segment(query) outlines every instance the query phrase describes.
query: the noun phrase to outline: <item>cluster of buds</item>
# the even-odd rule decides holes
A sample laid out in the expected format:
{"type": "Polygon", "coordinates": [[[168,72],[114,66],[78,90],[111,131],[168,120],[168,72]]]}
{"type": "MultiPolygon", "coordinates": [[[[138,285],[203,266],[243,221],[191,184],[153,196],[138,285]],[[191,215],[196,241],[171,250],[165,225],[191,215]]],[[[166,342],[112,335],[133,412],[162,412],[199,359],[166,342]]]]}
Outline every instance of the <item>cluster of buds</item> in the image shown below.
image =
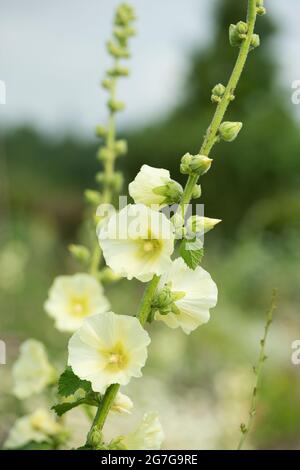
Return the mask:
{"type": "Polygon", "coordinates": [[[266,14],[266,8],[264,6],[264,0],[257,0],[256,2],[257,14],[262,16],[266,14]]]}
{"type": "Polygon", "coordinates": [[[185,296],[185,292],[177,292],[171,291],[171,285],[167,284],[157,293],[152,302],[151,309],[151,313],[148,322],[152,322],[157,311],[162,315],[167,315],[170,313],[176,314],[180,314],[179,310],[175,303],[175,302],[179,300],[185,296]]]}
{"type": "MultiPolygon", "coordinates": [[[[206,173],[210,168],[213,160],[208,157],[204,155],[192,155],[188,153],[182,157],[181,161],[180,170],[182,174],[192,175],[196,175],[200,176],[206,173]]],[[[200,191],[198,187],[197,192],[200,191]]]]}
{"type": "MultiPolygon", "coordinates": [[[[236,24],[231,24],[229,28],[229,38],[231,46],[236,47],[240,47],[246,38],[248,33],[248,25],[246,22],[240,21],[236,24]]],[[[251,41],[251,49],[253,49],[260,46],[260,39],[258,34],[252,34],[251,41]]]]}
{"type": "MultiPolygon", "coordinates": [[[[118,79],[129,75],[129,69],[119,62],[130,57],[128,45],[130,38],[135,35],[135,29],[131,26],[135,19],[133,8],[126,4],[123,4],[118,7],[114,20],[113,36],[107,43],[107,49],[113,60],[113,65],[107,70],[105,78],[102,82],[102,86],[109,94],[107,105],[109,110],[110,118],[108,126],[97,125],[96,130],[96,136],[102,139],[103,143],[97,154],[97,158],[103,163],[104,171],[96,175],[96,180],[105,189],[117,192],[121,190],[123,183],[122,175],[111,170],[115,159],[127,153],[127,141],[123,139],[115,140],[115,130],[114,117],[116,113],[125,109],[125,103],[116,98],[116,87],[118,79]],[[109,167],[109,171],[105,170],[109,167]]],[[[93,205],[99,205],[102,201],[102,196],[100,192],[88,189],[85,193],[86,200],[93,205]]]]}

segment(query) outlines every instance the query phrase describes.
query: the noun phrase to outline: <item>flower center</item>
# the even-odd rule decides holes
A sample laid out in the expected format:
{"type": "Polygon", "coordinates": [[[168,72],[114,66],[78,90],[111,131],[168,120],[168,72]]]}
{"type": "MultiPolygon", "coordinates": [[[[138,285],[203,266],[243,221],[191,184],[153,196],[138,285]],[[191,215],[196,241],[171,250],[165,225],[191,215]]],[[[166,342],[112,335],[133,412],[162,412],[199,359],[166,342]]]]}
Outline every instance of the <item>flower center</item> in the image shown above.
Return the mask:
{"type": "Polygon", "coordinates": [[[75,296],[71,298],[70,303],[70,312],[72,316],[77,317],[84,317],[88,315],[89,311],[89,301],[87,297],[86,296],[78,297],[80,296],[75,296]]]}
{"type": "Polygon", "coordinates": [[[138,256],[141,257],[154,257],[159,256],[160,253],[163,247],[163,245],[162,240],[154,238],[152,238],[152,233],[148,233],[148,238],[143,238],[139,239],[139,243],[138,256]]]}
{"type": "Polygon", "coordinates": [[[128,355],[125,350],[123,345],[120,343],[118,343],[115,345],[110,349],[106,351],[102,351],[102,352],[106,357],[106,370],[113,371],[115,372],[124,369],[128,363],[128,355]]]}

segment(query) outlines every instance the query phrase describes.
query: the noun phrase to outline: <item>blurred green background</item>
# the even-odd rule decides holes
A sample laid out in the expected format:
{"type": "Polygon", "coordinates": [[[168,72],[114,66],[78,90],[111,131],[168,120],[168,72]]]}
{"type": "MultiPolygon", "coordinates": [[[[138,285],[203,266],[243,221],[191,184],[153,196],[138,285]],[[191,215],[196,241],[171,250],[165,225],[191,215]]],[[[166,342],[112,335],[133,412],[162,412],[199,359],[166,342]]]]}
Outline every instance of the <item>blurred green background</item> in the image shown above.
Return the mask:
{"type": "MultiPolygon", "coordinates": [[[[154,325],[150,358],[142,379],[130,386],[138,414],[143,409],[159,409],[166,434],[165,448],[235,448],[239,437],[239,424],[246,419],[253,380],[251,369],[257,357],[265,316],[274,286],[279,289],[278,308],[271,334],[255,426],[248,445],[260,448],[300,448],[300,367],[291,364],[291,342],[300,337],[299,302],[300,286],[300,188],[300,126],[292,112],[292,106],[280,87],[274,44],[277,29],[270,15],[258,19],[257,31],[261,36],[262,47],[251,54],[235,100],[227,116],[228,120],[243,121],[244,127],[238,139],[232,144],[220,143],[213,151],[214,164],[202,185],[206,215],[224,220],[206,239],[206,252],[203,264],[219,286],[219,302],[210,322],[188,337],[179,331],[170,331],[163,325],[154,325]]],[[[65,137],[46,136],[33,127],[27,126],[2,130],[0,144],[0,200],[1,222],[0,245],[0,337],[8,344],[8,365],[0,366],[1,382],[0,407],[0,443],[17,415],[21,414],[24,406],[10,395],[10,368],[16,356],[20,342],[31,337],[44,341],[54,361],[64,362],[68,337],[57,332],[42,308],[53,278],[62,273],[71,273],[78,269],[67,253],[68,244],[84,237],[83,219],[86,214],[82,196],[85,187],[92,187],[98,164],[95,158],[97,143],[69,132],[65,137]]],[[[172,176],[185,183],[178,171],[180,158],[186,152],[196,153],[214,109],[209,99],[211,88],[218,82],[226,83],[238,51],[228,46],[228,25],[244,18],[245,2],[222,0],[213,13],[210,42],[205,49],[194,50],[190,57],[189,70],[176,107],[166,116],[145,126],[123,127],[120,134],[129,140],[129,155],[119,162],[127,181],[131,181],[143,163],[170,169],[172,176]]],[[[107,289],[114,309],[119,313],[134,314],[144,287],[139,283],[123,281],[107,289]]],[[[111,422],[110,427],[127,425],[111,422]]]]}

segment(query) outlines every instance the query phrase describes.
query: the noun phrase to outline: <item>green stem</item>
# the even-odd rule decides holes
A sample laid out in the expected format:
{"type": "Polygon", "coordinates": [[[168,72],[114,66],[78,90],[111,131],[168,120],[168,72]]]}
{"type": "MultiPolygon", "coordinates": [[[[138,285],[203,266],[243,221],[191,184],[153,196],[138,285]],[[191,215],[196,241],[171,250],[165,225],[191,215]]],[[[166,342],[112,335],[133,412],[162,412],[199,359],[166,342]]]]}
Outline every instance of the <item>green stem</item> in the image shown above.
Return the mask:
{"type": "Polygon", "coordinates": [[[105,422],[108,414],[113,403],[119,390],[120,386],[119,384],[112,384],[107,389],[101,403],[98,408],[90,431],[87,438],[87,445],[93,447],[93,435],[96,430],[100,432],[102,431],[105,422]]]}
{"type": "Polygon", "coordinates": [[[160,279],[160,277],[155,275],[145,290],[141,303],[137,317],[138,317],[141,324],[143,326],[146,324],[151,308],[152,301],[158,284],[160,279]]]}
{"type": "Polygon", "coordinates": [[[235,65],[223,96],[217,107],[215,114],[206,134],[205,138],[200,150],[200,154],[208,156],[216,141],[217,133],[229,105],[237,87],[240,78],[246,63],[247,57],[250,51],[251,41],[254,31],[257,14],[256,4],[256,0],[248,0],[248,11],[247,16],[248,30],[247,35],[240,48],[240,51],[235,65]]]}
{"type": "MultiPolygon", "coordinates": [[[[247,36],[241,46],[239,54],[222,99],[218,105],[201,147],[200,154],[208,156],[217,139],[218,130],[230,103],[244,68],[250,48],[252,36],[254,31],[257,13],[256,8],[256,0],[248,0],[248,12],[247,14],[248,30],[247,36]]],[[[190,203],[195,186],[197,184],[199,177],[198,175],[190,175],[185,186],[185,187],[180,205],[183,217],[185,213],[185,207],[190,203]]],[[[143,320],[145,323],[150,312],[152,297],[150,300],[148,295],[145,295],[140,306],[138,317],[140,317],[142,312],[143,320]]],[[[154,278],[146,289],[146,293],[153,291],[153,296],[156,291],[152,289],[154,282],[154,278]]]]}
{"type": "Polygon", "coordinates": [[[262,372],[264,364],[267,358],[265,354],[265,350],[268,333],[273,320],[273,313],[276,308],[277,292],[275,289],[273,292],[271,304],[266,316],[266,321],[264,331],[264,335],[260,342],[260,351],[257,365],[253,369],[255,376],[255,382],[252,394],[249,415],[247,424],[241,424],[241,437],[238,445],[237,450],[241,450],[248,436],[253,424],[253,420],[256,414],[257,394],[261,379],[262,372]]]}

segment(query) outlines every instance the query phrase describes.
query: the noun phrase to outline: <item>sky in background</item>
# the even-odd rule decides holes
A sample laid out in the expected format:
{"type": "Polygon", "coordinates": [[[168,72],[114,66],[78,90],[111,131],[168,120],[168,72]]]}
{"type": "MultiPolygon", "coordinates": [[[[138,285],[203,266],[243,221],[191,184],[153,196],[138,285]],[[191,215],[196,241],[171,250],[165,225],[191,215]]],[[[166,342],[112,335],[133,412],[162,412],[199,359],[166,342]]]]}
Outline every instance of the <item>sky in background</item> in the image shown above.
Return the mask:
{"type": "MultiPolygon", "coordinates": [[[[114,0],[7,0],[0,0],[0,79],[6,83],[6,105],[0,105],[0,127],[15,125],[27,122],[49,132],[75,131],[92,137],[94,126],[104,118],[106,94],[98,86],[104,71],[109,64],[104,45],[111,32],[111,21],[115,7],[121,2],[114,0]]],[[[119,97],[125,99],[128,108],[121,118],[121,125],[131,125],[145,123],[166,113],[178,99],[192,49],[201,45],[205,46],[209,40],[214,0],[131,0],[138,14],[138,36],[133,39],[131,48],[133,56],[131,61],[132,75],[129,80],[125,79],[120,87],[119,97]]],[[[282,26],[276,44],[282,73],[281,78],[283,86],[290,90],[292,81],[300,78],[299,50],[300,38],[299,18],[300,14],[300,0],[266,0],[266,5],[282,26]]]]}

